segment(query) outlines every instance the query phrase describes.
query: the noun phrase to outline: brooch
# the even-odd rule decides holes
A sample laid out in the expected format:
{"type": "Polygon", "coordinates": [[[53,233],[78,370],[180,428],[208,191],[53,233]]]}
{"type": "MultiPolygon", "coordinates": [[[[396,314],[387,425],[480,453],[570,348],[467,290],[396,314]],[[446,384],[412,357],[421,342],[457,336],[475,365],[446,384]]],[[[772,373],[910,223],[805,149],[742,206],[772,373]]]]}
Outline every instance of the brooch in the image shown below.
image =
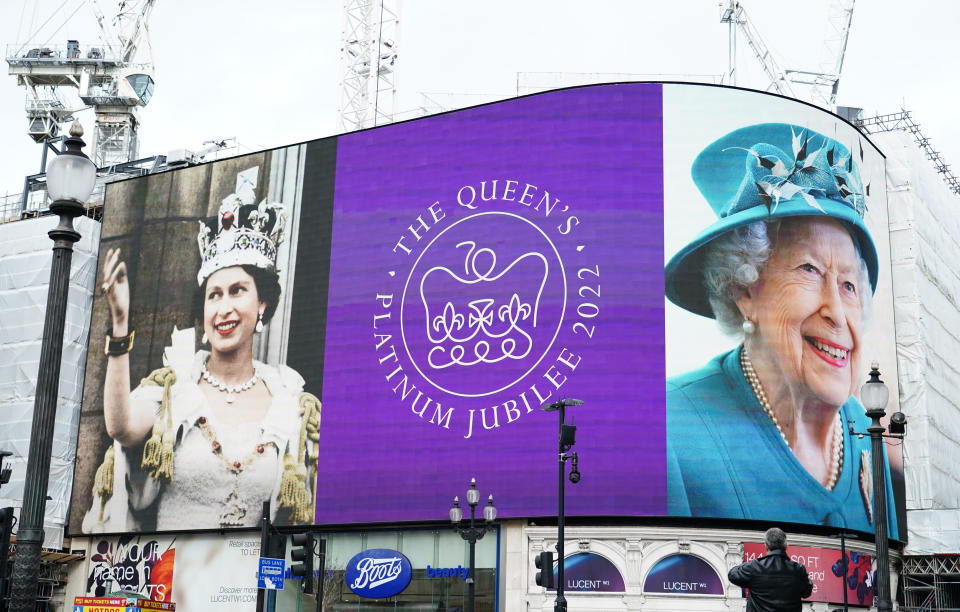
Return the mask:
{"type": "Polygon", "coordinates": [[[873,525],[873,483],[870,451],[862,450],[860,457],[859,486],[862,498],[865,508],[868,520],[873,525]]]}

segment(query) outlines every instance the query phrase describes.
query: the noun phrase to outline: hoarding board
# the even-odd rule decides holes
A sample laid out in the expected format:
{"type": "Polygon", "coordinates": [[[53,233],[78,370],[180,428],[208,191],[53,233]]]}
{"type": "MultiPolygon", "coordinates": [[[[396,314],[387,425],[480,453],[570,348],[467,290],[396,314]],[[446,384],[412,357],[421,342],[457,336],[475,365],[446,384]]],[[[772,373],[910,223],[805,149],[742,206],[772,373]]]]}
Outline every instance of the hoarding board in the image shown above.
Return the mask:
{"type": "MultiPolygon", "coordinates": [[[[840,550],[816,547],[788,546],[787,553],[790,559],[805,566],[814,586],[812,594],[804,600],[818,602],[841,603],[846,601],[849,605],[862,606],[872,606],[874,597],[871,556],[851,551],[845,551],[846,569],[844,569],[844,557],[840,550]]],[[[767,553],[763,543],[744,543],[744,561],[749,562],[767,553]]]]}
{"type": "MultiPolygon", "coordinates": [[[[825,134],[859,155],[842,157],[875,186],[867,223],[884,225],[883,159],[867,140],[838,118],[801,104],[754,92],[689,85],[619,84],[551,92],[110,186],[106,201],[101,268],[115,272],[124,261],[137,346],[127,355],[103,356],[102,348],[89,354],[84,403],[91,407],[82,426],[100,455],[114,462],[112,492],[96,486],[95,465],[78,471],[76,531],[214,529],[255,525],[262,499],[270,498],[278,522],[331,524],[443,519],[450,501],[475,476],[483,494],[494,493],[500,517],[546,516],[555,512],[557,416],[539,407],[567,396],[586,401],[566,411],[576,424],[583,479],[566,491],[569,515],[688,515],[836,524],[872,531],[864,498],[856,485],[862,458],[853,440],[843,436],[844,457],[835,484],[800,517],[783,513],[784,503],[751,503],[743,491],[825,478],[814,465],[806,476],[789,449],[774,449],[792,478],[780,483],[739,479],[735,463],[718,477],[742,505],[712,507],[709,487],[696,486],[672,443],[679,439],[710,440],[711,431],[673,418],[666,380],[697,368],[738,345],[717,332],[713,321],[664,300],[664,264],[717,218],[690,176],[700,152],[736,131],[764,124],[711,163],[726,171],[722,192],[742,183],[757,143],[784,139],[798,166],[823,170],[820,157],[791,152],[791,139],[802,138],[826,158],[825,134]],[[241,304],[218,314],[236,286],[216,276],[236,262],[269,268],[275,262],[281,297],[241,304]],[[123,431],[92,408],[103,402],[107,415],[118,406],[104,389],[112,360],[129,361],[131,386],[148,376],[129,402],[152,415],[123,431]],[[302,391],[320,398],[319,412],[302,391]],[[263,332],[254,331],[265,308],[263,332]]],[[[94,340],[116,321],[109,293],[94,304],[94,340]]],[[[878,282],[874,321],[893,316],[887,274],[878,282]]],[[[823,185],[792,186],[778,182],[799,201],[822,199],[823,185]]],[[[870,340],[885,356],[893,354],[891,335],[879,334],[870,340]]],[[[882,262],[889,262],[885,238],[870,225],[882,262]]],[[[744,422],[762,428],[760,403],[744,422]]],[[[680,275],[669,287],[700,283],[680,275]]],[[[848,209],[864,205],[862,189],[848,209]]]]}
{"type": "Polygon", "coordinates": [[[93,539],[86,571],[87,577],[85,592],[88,598],[114,597],[118,594],[152,600],[148,605],[175,605],[182,610],[256,610],[259,549],[259,537],[243,535],[222,537],[214,535],[186,536],[159,536],[110,536],[93,539]]]}

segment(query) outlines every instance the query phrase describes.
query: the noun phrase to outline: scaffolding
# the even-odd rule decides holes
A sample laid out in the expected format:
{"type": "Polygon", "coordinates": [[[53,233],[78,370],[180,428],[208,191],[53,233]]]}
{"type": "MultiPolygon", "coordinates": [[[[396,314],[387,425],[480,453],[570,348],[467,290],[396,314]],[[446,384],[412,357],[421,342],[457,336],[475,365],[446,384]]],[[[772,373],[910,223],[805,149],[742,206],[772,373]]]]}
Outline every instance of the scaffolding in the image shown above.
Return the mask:
{"type": "Polygon", "coordinates": [[[950,169],[950,165],[946,163],[938,151],[933,148],[928,137],[921,132],[920,127],[911,117],[911,112],[906,110],[897,113],[882,115],[856,121],[856,125],[864,132],[868,134],[896,131],[905,131],[912,134],[916,143],[924,152],[951,191],[956,195],[960,195],[960,182],[950,169]]]}
{"type": "Polygon", "coordinates": [[[902,577],[904,593],[904,604],[901,609],[907,612],[947,612],[960,611],[960,554],[939,554],[935,555],[904,555],[902,577]]]}

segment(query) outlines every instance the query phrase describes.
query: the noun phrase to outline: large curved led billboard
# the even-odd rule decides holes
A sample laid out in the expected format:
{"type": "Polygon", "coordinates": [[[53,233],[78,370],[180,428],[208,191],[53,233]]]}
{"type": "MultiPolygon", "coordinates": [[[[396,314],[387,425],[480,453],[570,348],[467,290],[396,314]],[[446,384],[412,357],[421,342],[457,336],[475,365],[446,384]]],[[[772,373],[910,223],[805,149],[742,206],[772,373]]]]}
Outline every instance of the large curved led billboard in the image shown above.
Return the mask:
{"type": "MultiPolygon", "coordinates": [[[[559,90],[115,184],[107,192],[100,259],[101,294],[95,299],[71,531],[152,531],[254,527],[267,500],[277,523],[332,524],[440,520],[473,477],[504,518],[548,516],[556,512],[558,415],[539,408],[566,396],[585,402],[566,411],[575,426],[581,481],[567,486],[567,514],[585,516],[670,515],[812,523],[872,532],[874,515],[869,447],[853,433],[868,425],[857,397],[873,360],[880,361],[896,408],[896,377],[883,156],[862,134],[839,118],[809,105],[757,92],[699,85],[628,83],[559,90]]],[[[895,477],[901,461],[892,451],[888,462],[895,477]]]]}

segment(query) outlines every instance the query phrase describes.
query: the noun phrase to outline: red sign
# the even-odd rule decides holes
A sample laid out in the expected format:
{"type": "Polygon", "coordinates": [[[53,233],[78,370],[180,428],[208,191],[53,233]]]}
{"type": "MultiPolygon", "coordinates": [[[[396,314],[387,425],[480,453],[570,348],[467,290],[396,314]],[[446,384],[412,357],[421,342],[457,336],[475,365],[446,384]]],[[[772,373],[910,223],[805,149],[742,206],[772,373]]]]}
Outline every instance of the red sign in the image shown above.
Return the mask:
{"type": "Polygon", "coordinates": [[[76,597],[74,603],[74,612],[111,612],[115,611],[128,612],[132,610],[158,610],[175,611],[175,603],[153,601],[134,598],[118,597],[76,597]]]}
{"type": "MultiPolygon", "coordinates": [[[[870,556],[846,550],[846,586],[844,582],[844,570],[840,551],[836,549],[796,546],[788,546],[787,553],[790,559],[805,566],[814,586],[812,594],[804,601],[842,603],[844,599],[843,590],[845,585],[847,592],[847,600],[850,605],[872,605],[874,596],[873,587],[873,572],[871,566],[872,560],[870,556]]],[[[766,547],[761,543],[744,543],[744,561],[751,561],[766,554],[766,547]]]]}

